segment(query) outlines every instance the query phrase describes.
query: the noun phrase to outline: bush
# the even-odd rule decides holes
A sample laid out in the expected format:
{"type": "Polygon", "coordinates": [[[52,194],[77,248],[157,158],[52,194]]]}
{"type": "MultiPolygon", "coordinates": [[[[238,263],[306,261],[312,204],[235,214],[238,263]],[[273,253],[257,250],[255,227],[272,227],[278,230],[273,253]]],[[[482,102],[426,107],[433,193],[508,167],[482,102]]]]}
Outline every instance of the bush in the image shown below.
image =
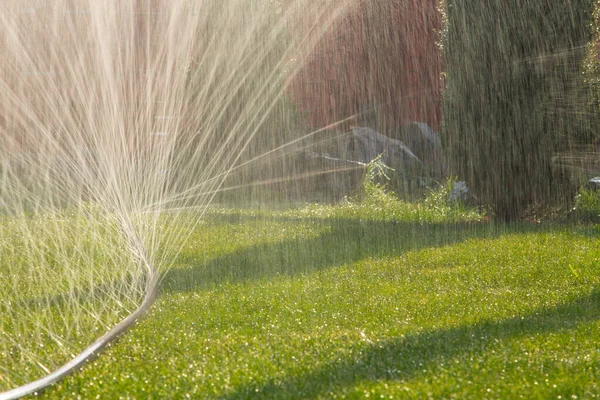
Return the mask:
{"type": "Polygon", "coordinates": [[[590,189],[582,188],[579,192],[575,198],[575,206],[573,210],[578,217],[587,220],[600,221],[600,191],[590,189]]]}
{"type": "MultiPolygon", "coordinates": [[[[591,115],[597,117],[600,104],[600,1],[595,1],[591,27],[592,27],[592,39],[587,47],[587,56],[585,62],[585,67],[584,71],[586,83],[591,90],[593,99],[587,111],[591,115]]],[[[595,139],[600,138],[597,129],[596,131],[595,139]]]]}
{"type": "Polygon", "coordinates": [[[444,0],[442,4],[445,26],[442,42],[446,71],[446,85],[443,102],[443,138],[449,151],[451,165],[460,178],[466,180],[482,203],[491,207],[499,218],[509,220],[521,218],[528,206],[535,203],[568,202],[577,187],[570,181],[566,170],[552,165],[556,151],[567,149],[575,143],[590,140],[589,120],[579,111],[589,100],[581,74],[585,53],[585,46],[590,40],[589,24],[592,7],[592,0],[574,0],[559,6],[553,2],[538,2],[515,0],[484,2],[477,0],[444,0]]]}

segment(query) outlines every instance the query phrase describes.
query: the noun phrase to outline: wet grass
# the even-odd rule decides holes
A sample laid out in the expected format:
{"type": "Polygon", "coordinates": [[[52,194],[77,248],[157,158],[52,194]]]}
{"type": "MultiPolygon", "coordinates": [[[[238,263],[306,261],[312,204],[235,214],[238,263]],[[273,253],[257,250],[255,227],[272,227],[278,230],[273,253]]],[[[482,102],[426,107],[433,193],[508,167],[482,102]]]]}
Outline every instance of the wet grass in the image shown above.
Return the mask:
{"type": "Polygon", "coordinates": [[[41,377],[64,364],[136,308],[144,289],[143,271],[135,264],[130,252],[123,244],[122,236],[104,213],[89,209],[79,213],[69,210],[33,216],[0,217],[0,390],[5,390],[41,377]]]}
{"type": "Polygon", "coordinates": [[[162,293],[149,316],[95,361],[42,395],[46,398],[303,398],[591,398],[600,396],[600,352],[597,341],[600,336],[600,227],[592,226],[499,225],[451,222],[428,224],[354,216],[312,214],[300,210],[284,213],[214,212],[199,226],[162,284],[162,293]]]}

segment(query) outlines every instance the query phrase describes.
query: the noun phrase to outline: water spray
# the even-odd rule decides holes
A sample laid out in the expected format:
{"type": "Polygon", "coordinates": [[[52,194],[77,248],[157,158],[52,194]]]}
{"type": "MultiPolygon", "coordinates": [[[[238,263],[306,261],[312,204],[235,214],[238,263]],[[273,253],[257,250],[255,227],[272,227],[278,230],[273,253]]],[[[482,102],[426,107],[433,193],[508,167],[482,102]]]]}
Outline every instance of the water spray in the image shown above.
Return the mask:
{"type": "Polygon", "coordinates": [[[348,7],[348,2],[329,0],[317,5],[310,1],[239,0],[190,2],[158,0],[123,2],[87,0],[59,0],[51,2],[8,0],[0,4],[0,204],[0,313],[4,316],[0,326],[0,383],[0,399],[10,399],[40,391],[76,370],[134,324],[151,306],[161,277],[171,267],[192,229],[197,225],[216,193],[225,190],[224,181],[231,173],[275,153],[277,149],[261,148],[262,158],[250,151],[264,134],[277,104],[281,102],[290,80],[322,35],[348,7]],[[290,30],[303,33],[290,37],[290,30]]]}

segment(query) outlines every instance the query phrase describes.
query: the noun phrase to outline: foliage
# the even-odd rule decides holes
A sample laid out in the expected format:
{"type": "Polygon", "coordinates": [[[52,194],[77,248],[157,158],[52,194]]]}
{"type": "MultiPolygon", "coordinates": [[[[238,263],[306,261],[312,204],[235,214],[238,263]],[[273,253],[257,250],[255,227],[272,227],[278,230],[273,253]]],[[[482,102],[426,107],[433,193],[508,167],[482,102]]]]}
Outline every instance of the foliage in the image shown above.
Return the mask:
{"type": "Polygon", "coordinates": [[[588,24],[591,17],[592,0],[573,0],[558,8],[554,3],[513,0],[491,2],[446,0],[441,4],[445,22],[442,45],[446,69],[443,109],[443,136],[450,153],[451,163],[460,177],[468,182],[482,202],[492,206],[497,216],[503,219],[519,219],[530,204],[568,201],[574,193],[574,187],[564,169],[554,167],[552,161],[556,151],[567,148],[579,141],[586,142],[590,135],[590,124],[582,110],[590,99],[581,79],[584,49],[590,38],[588,24]]]}
{"type": "Polygon", "coordinates": [[[591,26],[592,32],[592,39],[587,47],[587,56],[585,62],[585,69],[584,71],[587,83],[593,88],[595,96],[596,106],[600,103],[600,55],[599,51],[600,29],[600,2],[596,1],[594,8],[591,26]]]}
{"type": "Polygon", "coordinates": [[[361,191],[358,196],[359,201],[370,203],[376,203],[380,204],[388,202],[392,202],[397,199],[393,192],[388,192],[386,189],[385,183],[382,183],[390,180],[389,173],[396,171],[388,166],[382,161],[383,154],[381,154],[369,162],[366,167],[364,177],[361,186],[361,191]]]}
{"type": "Polygon", "coordinates": [[[573,210],[578,216],[584,219],[593,220],[600,220],[600,191],[586,188],[581,188],[575,199],[575,206],[573,210]]]}
{"type": "MultiPolygon", "coordinates": [[[[600,1],[595,1],[591,26],[592,34],[592,39],[587,47],[587,55],[585,61],[584,75],[585,80],[592,92],[593,99],[586,111],[593,117],[598,118],[600,103],[600,1]]],[[[598,133],[600,130],[596,129],[594,132],[594,136],[596,140],[600,139],[600,134],[598,133]]]]}
{"type": "Polygon", "coordinates": [[[377,158],[368,165],[365,174],[362,185],[362,191],[356,196],[336,205],[323,205],[315,204],[290,212],[283,212],[287,216],[300,215],[304,217],[325,218],[359,218],[365,220],[390,221],[399,221],[417,223],[479,222],[485,218],[485,211],[470,207],[460,202],[450,200],[450,192],[454,183],[452,179],[434,189],[429,189],[424,198],[419,201],[409,202],[398,198],[394,192],[388,190],[384,182],[389,179],[388,174],[390,169],[377,158]]]}

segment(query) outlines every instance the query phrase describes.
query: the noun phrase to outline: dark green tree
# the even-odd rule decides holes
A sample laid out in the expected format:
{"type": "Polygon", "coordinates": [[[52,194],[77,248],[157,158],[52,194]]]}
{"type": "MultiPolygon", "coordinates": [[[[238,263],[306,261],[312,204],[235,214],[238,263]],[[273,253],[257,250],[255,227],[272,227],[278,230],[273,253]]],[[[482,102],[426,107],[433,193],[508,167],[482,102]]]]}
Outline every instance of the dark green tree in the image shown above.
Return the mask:
{"type": "MultiPolygon", "coordinates": [[[[591,114],[596,114],[600,107],[600,1],[595,1],[592,23],[591,22],[592,39],[587,48],[587,54],[584,73],[585,73],[586,82],[592,90],[593,98],[589,112],[591,114]]],[[[600,132],[596,132],[595,138],[600,137],[600,132]]]]}
{"type": "Polygon", "coordinates": [[[519,219],[529,205],[564,202],[572,198],[574,186],[567,171],[553,161],[558,151],[567,149],[576,141],[587,140],[591,126],[580,111],[589,101],[582,74],[586,48],[591,36],[589,27],[593,0],[489,0],[443,0],[441,5],[445,24],[442,43],[446,74],[443,108],[443,137],[450,153],[451,164],[458,175],[467,181],[483,204],[492,207],[498,217],[505,220],[519,219]]]}

